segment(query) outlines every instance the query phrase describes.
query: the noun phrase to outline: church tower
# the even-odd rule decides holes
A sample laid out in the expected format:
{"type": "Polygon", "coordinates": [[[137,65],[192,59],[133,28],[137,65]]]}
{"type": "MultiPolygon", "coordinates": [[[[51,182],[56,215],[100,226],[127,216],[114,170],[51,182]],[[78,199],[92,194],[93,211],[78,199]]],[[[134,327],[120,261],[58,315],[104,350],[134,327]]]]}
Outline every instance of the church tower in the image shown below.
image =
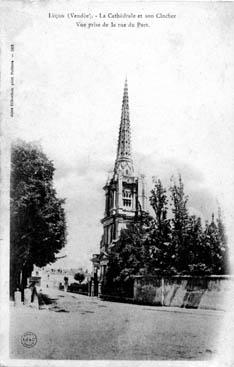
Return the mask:
{"type": "Polygon", "coordinates": [[[131,149],[131,133],[130,128],[129,105],[127,79],[125,82],[122,104],[121,119],[118,138],[117,153],[112,177],[108,179],[104,187],[105,195],[105,209],[104,216],[101,222],[103,225],[103,234],[100,246],[99,262],[101,270],[101,277],[104,275],[106,266],[108,263],[108,250],[116,241],[119,237],[121,229],[126,227],[127,224],[135,221],[136,217],[146,210],[146,197],[144,177],[142,174],[140,177],[134,176],[134,167],[131,149]]]}

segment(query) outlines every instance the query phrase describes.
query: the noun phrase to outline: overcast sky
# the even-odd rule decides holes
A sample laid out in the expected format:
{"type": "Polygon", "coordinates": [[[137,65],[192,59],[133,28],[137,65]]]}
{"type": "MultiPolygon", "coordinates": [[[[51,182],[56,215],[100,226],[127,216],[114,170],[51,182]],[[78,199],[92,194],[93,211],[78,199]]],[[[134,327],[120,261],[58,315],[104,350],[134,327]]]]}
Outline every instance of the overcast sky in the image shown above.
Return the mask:
{"type": "MultiPolygon", "coordinates": [[[[136,173],[146,173],[149,190],[152,184],[152,175],[161,178],[167,187],[171,175],[181,173],[185,186],[185,190],[190,196],[189,211],[209,220],[213,211],[217,212],[218,201],[223,208],[229,232],[232,218],[231,203],[233,199],[233,159],[234,155],[233,138],[233,127],[234,41],[233,4],[221,3],[160,4],[144,6],[144,12],[159,12],[176,14],[176,19],[155,20],[148,29],[79,29],[72,21],[48,19],[48,12],[85,11],[81,6],[78,10],[75,2],[69,2],[64,6],[50,2],[40,6],[17,5],[11,18],[12,26],[9,42],[15,42],[15,111],[13,135],[29,141],[35,140],[39,141],[48,157],[53,160],[56,168],[55,185],[59,196],[65,197],[68,229],[67,257],[62,265],[90,267],[89,259],[93,253],[98,252],[102,229],[100,222],[104,211],[104,186],[108,172],[113,169],[116,152],[124,81],[126,74],[128,78],[133,157],[136,173]]],[[[92,7],[92,12],[106,11],[139,13],[143,11],[140,4],[105,5],[101,4],[92,7]]]]}

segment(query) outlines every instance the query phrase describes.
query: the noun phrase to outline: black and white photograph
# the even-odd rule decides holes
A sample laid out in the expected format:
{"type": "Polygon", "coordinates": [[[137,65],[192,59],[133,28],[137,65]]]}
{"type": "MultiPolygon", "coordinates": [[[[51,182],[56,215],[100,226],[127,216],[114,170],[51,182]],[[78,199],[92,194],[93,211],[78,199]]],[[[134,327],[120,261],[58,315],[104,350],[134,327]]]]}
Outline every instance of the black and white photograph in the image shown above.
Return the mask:
{"type": "Polygon", "coordinates": [[[233,305],[234,276],[233,227],[234,177],[234,6],[233,2],[73,1],[17,1],[3,0],[0,5],[1,41],[0,68],[1,72],[0,181],[0,225],[1,291],[0,365],[5,366],[48,366],[123,365],[159,365],[232,366],[234,362],[233,345],[234,326],[233,305]]]}

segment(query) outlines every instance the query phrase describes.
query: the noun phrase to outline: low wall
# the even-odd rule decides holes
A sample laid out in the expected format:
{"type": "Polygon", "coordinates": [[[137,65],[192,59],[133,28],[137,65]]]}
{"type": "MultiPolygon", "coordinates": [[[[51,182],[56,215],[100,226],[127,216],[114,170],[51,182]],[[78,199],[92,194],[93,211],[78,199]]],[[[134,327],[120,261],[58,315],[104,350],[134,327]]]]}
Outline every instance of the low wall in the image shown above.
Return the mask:
{"type": "Polygon", "coordinates": [[[214,276],[173,276],[169,277],[149,276],[136,276],[134,280],[134,301],[140,303],[162,306],[177,307],[194,308],[206,309],[223,310],[227,306],[225,301],[230,294],[232,289],[234,289],[234,277],[230,276],[214,276]]]}

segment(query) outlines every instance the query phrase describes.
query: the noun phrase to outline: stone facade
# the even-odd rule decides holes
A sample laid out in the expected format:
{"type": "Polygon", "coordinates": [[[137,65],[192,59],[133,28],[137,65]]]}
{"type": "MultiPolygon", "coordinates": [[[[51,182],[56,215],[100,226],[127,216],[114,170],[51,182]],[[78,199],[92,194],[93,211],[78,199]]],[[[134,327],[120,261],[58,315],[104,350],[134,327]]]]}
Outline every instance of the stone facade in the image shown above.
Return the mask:
{"type": "Polygon", "coordinates": [[[166,277],[154,276],[134,276],[134,290],[133,301],[137,303],[149,304],[157,306],[179,307],[220,310],[224,310],[229,307],[229,303],[232,299],[232,292],[234,281],[234,277],[226,275],[196,276],[186,276],[179,275],[166,277]]]}

